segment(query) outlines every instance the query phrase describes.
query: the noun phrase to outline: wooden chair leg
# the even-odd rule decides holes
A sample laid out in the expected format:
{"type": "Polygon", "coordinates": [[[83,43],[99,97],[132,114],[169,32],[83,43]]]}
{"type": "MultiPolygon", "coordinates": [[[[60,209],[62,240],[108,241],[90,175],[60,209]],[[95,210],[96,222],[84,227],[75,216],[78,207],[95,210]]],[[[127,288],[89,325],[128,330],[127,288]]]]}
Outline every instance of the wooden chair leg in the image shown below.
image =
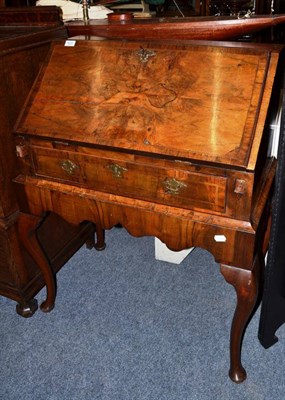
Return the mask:
{"type": "Polygon", "coordinates": [[[94,234],[86,241],[86,247],[89,249],[93,249],[94,247],[97,251],[101,251],[105,249],[106,248],[105,239],[105,230],[100,227],[97,225],[96,224],[95,237],[94,234]]]}
{"type": "Polygon", "coordinates": [[[95,235],[92,231],[92,235],[91,233],[85,243],[87,249],[91,250],[95,248],[96,243],[95,242],[95,235]]]}
{"type": "Polygon", "coordinates": [[[27,251],[38,266],[41,270],[45,281],[47,293],[46,296],[46,300],[42,303],[40,307],[43,312],[47,312],[51,311],[54,307],[56,294],[56,279],[51,266],[42,249],[37,238],[36,231],[38,227],[39,227],[43,220],[42,218],[36,216],[25,214],[20,214],[18,221],[18,230],[20,239],[27,251]]]}
{"type": "Polygon", "coordinates": [[[246,378],[246,372],[241,363],[241,348],[244,331],[249,321],[258,298],[259,284],[260,271],[262,260],[260,256],[256,255],[252,270],[247,270],[233,267],[221,264],[221,272],[228,283],[234,286],[237,296],[237,303],[232,323],[230,342],[230,366],[229,375],[232,381],[239,383],[243,382],[246,378]]]}
{"type": "Polygon", "coordinates": [[[106,248],[105,239],[105,230],[100,227],[101,226],[96,225],[96,239],[95,248],[97,251],[101,251],[105,249],[106,248]]]}

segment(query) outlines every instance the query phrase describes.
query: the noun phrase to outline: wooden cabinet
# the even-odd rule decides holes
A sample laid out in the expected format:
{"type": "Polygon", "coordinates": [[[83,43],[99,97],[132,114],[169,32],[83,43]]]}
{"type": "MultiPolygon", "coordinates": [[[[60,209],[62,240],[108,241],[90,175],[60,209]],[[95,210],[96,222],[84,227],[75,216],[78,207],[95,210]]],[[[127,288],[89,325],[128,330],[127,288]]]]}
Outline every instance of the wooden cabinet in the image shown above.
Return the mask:
{"type": "MultiPolygon", "coordinates": [[[[230,378],[237,382],[244,381],[246,373],[241,363],[240,347],[243,333],[259,294],[259,278],[264,266],[263,257],[267,243],[268,209],[271,188],[277,161],[269,157],[270,131],[267,126],[271,116],[276,112],[272,99],[279,70],[278,63],[282,47],[249,44],[188,42],[187,44],[76,40],[73,47],[56,43],[34,87],[30,97],[18,121],[15,134],[19,165],[19,175],[14,179],[21,211],[40,219],[45,212],[54,212],[70,223],[78,224],[84,221],[92,221],[101,229],[109,229],[120,222],[133,236],[150,235],[158,237],[171,249],[176,250],[198,246],[210,251],[221,265],[221,271],[227,281],[235,287],[237,294],[237,306],[232,325],[230,378]]],[[[54,299],[51,289],[46,303],[52,308],[54,299]]]]}
{"type": "MultiPolygon", "coordinates": [[[[1,154],[0,163],[0,294],[17,301],[17,312],[24,316],[31,316],[37,308],[37,301],[33,298],[45,284],[45,279],[35,259],[26,250],[18,229],[19,219],[23,218],[20,212],[13,185],[12,180],[17,174],[16,153],[12,135],[13,127],[39,71],[42,64],[50,48],[50,44],[53,39],[66,37],[66,31],[60,18],[59,8],[49,7],[41,12],[32,8],[20,10],[6,8],[0,15],[0,121],[1,128],[0,139],[0,150],[1,154]]],[[[63,220],[52,215],[37,229],[37,234],[51,264],[54,274],[84,242],[92,237],[94,230],[94,226],[90,223],[77,227],[72,227],[63,220]]]]}

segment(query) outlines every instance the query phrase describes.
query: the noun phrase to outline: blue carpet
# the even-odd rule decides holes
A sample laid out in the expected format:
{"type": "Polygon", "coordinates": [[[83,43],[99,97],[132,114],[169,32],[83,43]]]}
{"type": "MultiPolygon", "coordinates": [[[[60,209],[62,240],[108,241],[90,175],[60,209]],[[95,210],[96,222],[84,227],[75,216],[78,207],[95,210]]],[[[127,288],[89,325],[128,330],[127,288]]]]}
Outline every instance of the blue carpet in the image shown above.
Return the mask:
{"type": "MultiPolygon", "coordinates": [[[[229,357],[228,351],[230,325],[235,305],[235,290],[225,282],[211,254],[201,249],[196,249],[179,265],[154,260],[154,238],[133,238],[123,229],[113,229],[106,234],[107,248],[102,252],[90,251],[84,247],[72,258],[58,274],[58,295],[55,309],[47,315],[39,311],[30,319],[21,318],[15,312],[15,303],[0,296],[0,334],[1,342],[0,399],[7,400],[204,400],[283,400],[285,395],[285,326],[278,331],[279,342],[267,351],[263,348],[257,338],[259,309],[248,326],[244,340],[242,358],[249,377],[242,385],[233,384],[228,377],[229,357]]],[[[38,296],[39,303],[45,298],[44,289],[38,296]]]]}

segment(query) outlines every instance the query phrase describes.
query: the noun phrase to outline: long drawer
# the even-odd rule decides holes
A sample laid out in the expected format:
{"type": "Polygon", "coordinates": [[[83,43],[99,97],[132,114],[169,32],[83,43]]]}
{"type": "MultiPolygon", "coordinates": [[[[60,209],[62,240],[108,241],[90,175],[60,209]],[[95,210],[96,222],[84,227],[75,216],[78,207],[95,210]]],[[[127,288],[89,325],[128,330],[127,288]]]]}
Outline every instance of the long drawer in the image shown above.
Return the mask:
{"type": "Polygon", "coordinates": [[[109,157],[108,152],[92,151],[96,155],[48,148],[37,146],[32,146],[32,160],[34,172],[36,176],[68,182],[96,190],[150,201],[190,209],[209,210],[223,213],[225,209],[227,177],[206,174],[185,170],[185,163],[169,162],[160,164],[157,160],[144,157],[137,158],[124,156],[111,152],[109,157]]]}

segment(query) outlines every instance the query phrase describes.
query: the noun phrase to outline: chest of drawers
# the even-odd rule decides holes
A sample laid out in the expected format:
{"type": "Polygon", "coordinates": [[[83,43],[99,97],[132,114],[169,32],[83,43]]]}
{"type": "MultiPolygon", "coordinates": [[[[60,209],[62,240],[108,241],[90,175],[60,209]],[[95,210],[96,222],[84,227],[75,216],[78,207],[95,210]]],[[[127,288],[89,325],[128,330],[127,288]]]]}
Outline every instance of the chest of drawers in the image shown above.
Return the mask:
{"type": "MultiPolygon", "coordinates": [[[[0,20],[0,159],[0,295],[17,302],[16,309],[19,314],[25,317],[31,316],[37,308],[36,295],[45,284],[45,281],[38,264],[24,251],[17,227],[20,215],[12,182],[13,177],[17,175],[16,165],[17,163],[13,140],[13,127],[39,71],[41,65],[49,51],[50,44],[55,38],[62,39],[68,37],[60,16],[60,9],[56,7],[46,7],[41,12],[39,7],[14,8],[1,7],[0,20]]],[[[49,220],[44,223],[38,231],[38,235],[49,261],[55,273],[84,243],[88,239],[92,237],[95,228],[91,223],[78,227],[73,227],[53,215],[49,220]],[[54,233],[52,240],[50,232],[54,233]]]]}
{"type": "Polygon", "coordinates": [[[210,251],[221,265],[221,273],[236,288],[238,301],[231,332],[231,362],[230,377],[238,383],[247,377],[240,359],[241,338],[257,298],[259,289],[259,274],[263,267],[263,257],[266,246],[270,192],[277,162],[269,157],[270,134],[269,123],[276,113],[276,99],[278,95],[278,63],[281,48],[277,46],[260,46],[251,44],[192,42],[185,44],[76,40],[71,47],[62,42],[55,43],[45,66],[36,82],[15,129],[15,139],[20,172],[15,181],[20,207],[23,212],[39,216],[50,210],[74,225],[86,220],[95,222],[98,232],[120,223],[134,236],[149,235],[157,236],[173,250],[179,250],[193,246],[200,246],[210,251]]]}

